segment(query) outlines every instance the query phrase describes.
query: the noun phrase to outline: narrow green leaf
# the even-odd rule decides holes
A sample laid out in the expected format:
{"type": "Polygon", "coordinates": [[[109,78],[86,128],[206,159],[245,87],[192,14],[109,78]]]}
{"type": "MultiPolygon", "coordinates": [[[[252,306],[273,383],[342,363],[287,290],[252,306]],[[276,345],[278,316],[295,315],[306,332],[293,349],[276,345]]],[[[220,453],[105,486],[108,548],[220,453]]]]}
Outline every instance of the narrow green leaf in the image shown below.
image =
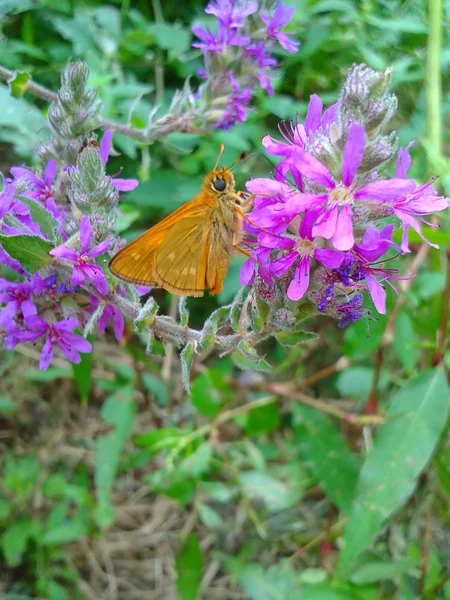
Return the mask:
{"type": "Polygon", "coordinates": [[[352,583],[358,584],[371,583],[383,580],[390,579],[408,572],[417,565],[417,562],[409,559],[403,561],[391,562],[372,562],[361,566],[353,573],[350,579],[352,583]]]}
{"type": "Polygon", "coordinates": [[[280,331],[273,335],[280,344],[289,346],[298,344],[310,341],[317,339],[317,334],[312,332],[294,331],[280,331]]]}
{"type": "Polygon", "coordinates": [[[139,435],[134,438],[134,443],[139,446],[146,447],[155,452],[176,447],[182,438],[186,436],[189,432],[188,431],[175,428],[163,428],[139,435]]]}
{"type": "Polygon", "coordinates": [[[166,383],[151,373],[149,372],[143,372],[141,378],[142,376],[142,382],[146,390],[147,390],[153,394],[155,401],[157,405],[163,407],[167,407],[169,403],[169,393],[168,388],[166,383]]]}
{"type": "Polygon", "coordinates": [[[341,434],[332,422],[323,414],[308,407],[297,405],[293,407],[294,427],[295,438],[299,445],[300,451],[317,482],[323,489],[332,502],[344,511],[349,511],[351,507],[358,476],[358,463],[356,457],[352,455],[341,434]]]}
{"type": "Polygon", "coordinates": [[[47,236],[50,241],[57,245],[62,242],[58,230],[58,223],[51,213],[40,203],[32,199],[25,196],[19,196],[20,201],[27,206],[30,212],[30,215],[33,221],[39,225],[41,232],[47,236]]]}
{"type": "MultiPolygon", "coordinates": [[[[92,352],[80,354],[81,360],[79,364],[71,363],[72,370],[80,398],[81,404],[86,404],[89,398],[92,385],[92,352]]],[[[93,344],[93,336],[89,335],[86,338],[93,344]]]]}
{"type": "Polygon", "coordinates": [[[264,358],[259,356],[254,348],[244,341],[240,341],[238,347],[231,355],[232,360],[236,366],[243,370],[271,371],[272,367],[264,358]]]}
{"type": "Polygon", "coordinates": [[[378,431],[373,448],[369,454],[362,468],[357,487],[356,498],[344,534],[344,545],[339,564],[339,575],[344,575],[352,566],[392,513],[402,506],[414,490],[415,481],[429,460],[445,424],[449,408],[450,393],[443,368],[437,369],[423,373],[394,395],[386,417],[387,421],[378,431]]]}
{"type": "Polygon", "coordinates": [[[101,412],[105,421],[114,426],[114,432],[98,439],[95,446],[95,484],[97,496],[97,506],[95,512],[96,521],[100,527],[107,527],[114,520],[114,511],[110,499],[110,495],[117,471],[122,450],[132,430],[136,411],[136,406],[132,400],[134,393],[134,389],[130,386],[122,389],[108,399],[103,407],[101,412]]]}
{"type": "Polygon", "coordinates": [[[195,354],[195,346],[193,342],[189,342],[184,348],[181,353],[180,356],[183,386],[187,394],[190,395],[190,373],[194,358],[195,354]]]}
{"type": "Polygon", "coordinates": [[[175,558],[175,568],[177,575],[177,589],[179,600],[196,600],[201,580],[203,558],[198,537],[194,534],[190,534],[185,542],[178,552],[175,558]]]}
{"type": "Polygon", "coordinates": [[[209,418],[213,418],[217,416],[220,411],[221,405],[221,399],[209,371],[197,377],[196,377],[192,385],[190,400],[199,413],[209,418]]]}
{"type": "Polygon", "coordinates": [[[419,339],[414,330],[413,324],[410,317],[406,311],[401,311],[397,316],[395,323],[395,333],[393,345],[394,349],[404,368],[408,371],[412,371],[417,363],[420,359],[421,353],[418,343],[419,339]]]}
{"type": "Polygon", "coordinates": [[[39,237],[28,235],[18,235],[8,236],[0,235],[0,244],[11,257],[19,261],[22,267],[27,271],[33,273],[51,263],[52,258],[48,253],[55,247],[50,242],[46,241],[39,237]]]}

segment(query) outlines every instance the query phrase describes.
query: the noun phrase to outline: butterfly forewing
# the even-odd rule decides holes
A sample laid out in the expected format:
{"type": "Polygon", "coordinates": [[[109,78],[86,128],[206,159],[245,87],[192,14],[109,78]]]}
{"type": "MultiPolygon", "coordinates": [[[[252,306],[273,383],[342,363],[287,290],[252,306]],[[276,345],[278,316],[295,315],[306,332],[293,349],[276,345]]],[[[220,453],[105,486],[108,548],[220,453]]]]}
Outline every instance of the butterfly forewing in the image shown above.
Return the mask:
{"type": "Polygon", "coordinates": [[[164,238],[164,242],[158,249],[155,259],[155,270],[158,281],[164,288],[173,293],[185,295],[202,296],[206,285],[206,275],[210,240],[209,229],[210,210],[206,209],[203,214],[192,217],[186,217],[178,222],[169,230],[164,238]]]}

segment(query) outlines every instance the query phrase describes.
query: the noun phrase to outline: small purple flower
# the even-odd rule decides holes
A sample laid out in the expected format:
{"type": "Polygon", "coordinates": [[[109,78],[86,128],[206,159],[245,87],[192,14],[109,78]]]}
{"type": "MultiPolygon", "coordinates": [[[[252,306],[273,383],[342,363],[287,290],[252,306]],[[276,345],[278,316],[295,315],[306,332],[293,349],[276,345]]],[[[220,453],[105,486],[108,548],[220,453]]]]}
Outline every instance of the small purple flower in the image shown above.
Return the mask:
{"type": "MultiPolygon", "coordinates": [[[[99,154],[102,160],[105,165],[107,164],[112,143],[113,131],[105,131],[99,145],[99,154]]],[[[132,191],[138,186],[139,182],[134,179],[127,179],[112,177],[110,183],[120,191],[132,191]]]]}
{"type": "Polygon", "coordinates": [[[236,28],[243,26],[243,20],[258,10],[258,2],[251,0],[216,0],[216,2],[211,2],[206,6],[205,11],[208,14],[214,15],[223,27],[236,28]]]}
{"type": "Polygon", "coordinates": [[[296,149],[304,149],[305,141],[311,138],[313,134],[320,130],[325,132],[330,125],[335,121],[338,113],[339,104],[336,103],[329,107],[322,115],[323,107],[323,103],[319,96],[315,94],[310,96],[310,101],[308,106],[304,125],[297,122],[282,122],[279,126],[279,130],[285,141],[279,141],[268,135],[264,137],[262,142],[269,154],[291,158],[296,149]]]}
{"type": "Polygon", "coordinates": [[[54,159],[50,159],[45,168],[42,178],[40,178],[30,170],[22,167],[14,167],[10,169],[11,173],[16,181],[20,179],[25,179],[30,187],[23,195],[41,202],[58,221],[62,216],[53,196],[53,191],[52,187],[56,176],[57,168],[57,164],[54,159]]]}
{"type": "Polygon", "coordinates": [[[414,188],[416,183],[412,180],[396,179],[376,181],[359,188],[356,174],[364,155],[365,139],[365,131],[361,125],[354,123],[350,128],[344,150],[341,182],[336,183],[327,167],[314,157],[301,149],[296,150],[292,157],[293,165],[306,177],[312,182],[325,188],[326,192],[317,194],[306,194],[302,193],[292,196],[288,203],[290,209],[294,209],[299,213],[310,210],[314,217],[315,224],[312,228],[313,237],[320,236],[331,240],[335,248],[342,251],[349,250],[354,244],[352,213],[353,204],[358,201],[386,201],[393,200],[403,193],[410,193],[414,188]]]}
{"type": "Polygon", "coordinates": [[[58,258],[66,260],[74,264],[70,283],[74,285],[82,285],[86,280],[92,283],[97,290],[103,295],[108,294],[108,284],[101,268],[95,264],[92,260],[106,252],[109,245],[109,240],[105,240],[89,250],[93,236],[93,232],[92,227],[87,216],[85,214],[80,221],[80,250],[78,251],[63,244],[50,251],[50,254],[58,258]]]}
{"type": "Polygon", "coordinates": [[[21,201],[15,198],[16,191],[14,182],[6,181],[2,192],[0,192],[0,225],[6,234],[13,235],[28,233],[22,229],[2,223],[1,220],[6,216],[12,217],[21,224],[25,228],[34,233],[40,233],[40,229],[38,225],[32,221],[29,210],[21,201]]]}
{"type": "MultiPolygon", "coordinates": [[[[416,231],[423,241],[433,247],[438,248],[439,246],[428,241],[423,235],[419,224],[415,218],[431,226],[434,226],[423,219],[423,216],[439,212],[447,208],[450,204],[450,198],[438,196],[436,191],[432,186],[434,180],[431,180],[421,186],[415,184],[414,188],[403,195],[399,195],[388,203],[389,211],[395,215],[402,223],[403,229],[401,248],[403,252],[410,252],[408,241],[408,231],[410,227],[416,231]]],[[[396,177],[406,180],[407,172],[411,164],[411,159],[408,151],[413,142],[412,142],[405,148],[399,148],[398,155],[396,177]]]]}
{"type": "Polygon", "coordinates": [[[7,331],[17,313],[21,312],[24,318],[37,314],[37,310],[31,298],[35,292],[35,281],[20,283],[16,283],[10,282],[4,279],[0,279],[0,304],[7,304],[0,311],[0,326],[4,326],[7,331]]]}
{"type": "Polygon", "coordinates": [[[107,303],[107,301],[101,300],[92,294],[89,295],[91,306],[88,312],[91,312],[100,305],[102,301],[104,305],[104,309],[101,316],[98,321],[98,328],[100,332],[104,334],[107,326],[111,320],[115,336],[118,341],[122,338],[124,330],[124,318],[119,310],[116,306],[107,303]]]}
{"type": "Polygon", "coordinates": [[[288,298],[294,301],[300,300],[304,295],[309,287],[311,259],[313,258],[328,268],[336,268],[340,267],[345,257],[343,253],[336,250],[318,247],[319,239],[313,240],[309,234],[309,229],[306,218],[300,225],[299,237],[294,239],[286,237],[272,236],[269,234],[262,234],[265,238],[266,245],[272,244],[272,247],[280,249],[282,248],[288,251],[281,255],[270,264],[270,269],[272,274],[277,277],[295,266],[295,270],[293,278],[288,288],[287,293],[288,298]]]}
{"type": "Polygon", "coordinates": [[[333,310],[337,313],[341,315],[341,317],[338,323],[338,328],[345,328],[349,324],[357,321],[362,318],[365,312],[363,306],[362,308],[363,296],[360,294],[355,294],[348,302],[333,306],[333,310]]]}
{"type": "Polygon", "coordinates": [[[46,370],[49,366],[53,357],[54,345],[58,344],[65,358],[74,363],[78,364],[81,360],[79,353],[89,353],[92,349],[91,344],[81,336],[72,332],[78,325],[77,319],[71,318],[54,323],[49,323],[37,316],[30,316],[25,319],[26,330],[17,331],[5,338],[5,344],[8,349],[14,348],[18,343],[25,342],[34,342],[43,336],[47,336],[46,340],[43,346],[40,361],[40,370],[46,370]]]}
{"type": "Polygon", "coordinates": [[[295,11],[295,7],[285,7],[283,2],[281,1],[277,6],[272,16],[264,15],[262,13],[260,17],[267,27],[267,35],[277,40],[280,45],[287,51],[291,53],[295,53],[298,50],[299,42],[292,40],[289,35],[288,35],[279,31],[290,22],[295,11]]]}
{"type": "Polygon", "coordinates": [[[216,123],[216,127],[224,130],[228,129],[236,123],[241,123],[247,121],[247,108],[250,102],[252,94],[251,89],[244,89],[240,91],[240,85],[230,70],[229,74],[232,90],[232,95],[229,97],[227,106],[220,120],[216,123]]]}

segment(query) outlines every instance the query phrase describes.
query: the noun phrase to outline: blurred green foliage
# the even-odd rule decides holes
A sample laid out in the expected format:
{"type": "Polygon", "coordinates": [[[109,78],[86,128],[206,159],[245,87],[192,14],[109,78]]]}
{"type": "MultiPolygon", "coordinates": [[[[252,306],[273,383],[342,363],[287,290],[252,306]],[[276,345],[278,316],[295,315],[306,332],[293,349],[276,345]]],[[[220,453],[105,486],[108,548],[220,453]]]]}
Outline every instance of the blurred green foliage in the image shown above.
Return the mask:
{"type": "MultiPolygon", "coordinates": [[[[0,597],[7,599],[139,598],[151,588],[167,598],[247,598],[251,600],[450,599],[449,544],[450,447],[448,437],[449,374],[433,362],[446,282],[445,259],[450,243],[448,211],[439,230],[428,228],[427,237],[442,247],[424,256],[400,302],[390,292],[388,317],[354,324],[341,333],[332,322],[311,324],[316,335],[302,345],[286,339],[264,346],[267,362],[274,366],[270,374],[238,372],[229,358],[207,357],[203,365],[195,365],[191,397],[185,396],[179,377],[177,359],[164,357],[163,345],[156,341],[152,358],[144,353],[142,340],[129,328],[121,348],[112,337],[97,339],[94,357],[72,370],[62,361],[44,373],[36,370],[36,352],[2,354],[0,525],[0,597]],[[380,428],[355,426],[301,402],[295,388],[341,411],[387,414],[380,428]],[[163,499],[170,506],[166,526],[155,539],[142,537],[146,529],[127,505],[150,507],[163,499]],[[285,396],[270,390],[273,380],[287,385],[285,396]],[[120,547],[135,529],[135,545],[120,547]],[[161,567],[161,555],[171,556],[170,569],[161,567]],[[377,395],[372,394],[375,371],[377,395]]],[[[290,0],[297,9],[292,27],[303,44],[296,56],[278,52],[282,64],[274,98],[261,94],[248,122],[227,132],[215,131],[204,136],[175,134],[148,147],[119,133],[113,137],[118,156],[111,159],[113,172],[123,168],[124,176],[139,176],[142,182],[122,203],[118,230],[129,239],[196,194],[203,176],[214,165],[220,142],[225,143],[224,164],[232,164],[241,153],[260,149],[262,135],[276,132],[277,121],[303,116],[311,93],[319,93],[326,103],[335,101],[347,67],[362,60],[377,70],[394,67],[392,86],[400,102],[393,124],[403,145],[414,139],[412,175],[421,180],[439,174],[441,190],[450,193],[450,127],[445,127],[442,153],[427,142],[426,93],[427,2],[423,0],[290,0]]],[[[143,127],[152,105],[163,115],[173,93],[187,76],[195,80],[202,57],[190,47],[192,22],[206,23],[203,1],[126,2],[8,0],[0,4],[1,31],[0,62],[56,91],[60,72],[69,59],[83,58],[90,65],[92,85],[98,86],[106,118],[143,127]],[[163,9],[156,19],[152,7],[163,9]]],[[[0,139],[2,171],[17,163],[38,164],[36,149],[45,136],[45,103],[21,92],[27,76],[19,75],[12,94],[0,84],[0,139]]],[[[239,257],[235,258],[220,297],[189,301],[192,325],[200,325],[215,307],[231,301],[239,287],[239,257]]],[[[442,109],[445,124],[450,122],[450,2],[444,2],[443,90],[442,109]]],[[[269,169],[264,160],[253,159],[237,170],[238,184],[269,169]]],[[[402,257],[391,264],[405,274],[412,260],[402,257]]],[[[170,310],[170,299],[157,292],[162,304],[170,310]]]]}

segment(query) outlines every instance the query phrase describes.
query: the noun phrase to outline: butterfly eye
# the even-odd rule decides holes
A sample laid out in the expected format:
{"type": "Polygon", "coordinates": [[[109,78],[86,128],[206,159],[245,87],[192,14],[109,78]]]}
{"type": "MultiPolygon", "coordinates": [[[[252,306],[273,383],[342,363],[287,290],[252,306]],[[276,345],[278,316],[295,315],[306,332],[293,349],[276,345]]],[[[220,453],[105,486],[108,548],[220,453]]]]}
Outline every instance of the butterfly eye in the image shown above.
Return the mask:
{"type": "Polygon", "coordinates": [[[224,179],[220,178],[216,178],[213,182],[213,186],[216,191],[224,191],[226,187],[226,183],[224,179]]]}

